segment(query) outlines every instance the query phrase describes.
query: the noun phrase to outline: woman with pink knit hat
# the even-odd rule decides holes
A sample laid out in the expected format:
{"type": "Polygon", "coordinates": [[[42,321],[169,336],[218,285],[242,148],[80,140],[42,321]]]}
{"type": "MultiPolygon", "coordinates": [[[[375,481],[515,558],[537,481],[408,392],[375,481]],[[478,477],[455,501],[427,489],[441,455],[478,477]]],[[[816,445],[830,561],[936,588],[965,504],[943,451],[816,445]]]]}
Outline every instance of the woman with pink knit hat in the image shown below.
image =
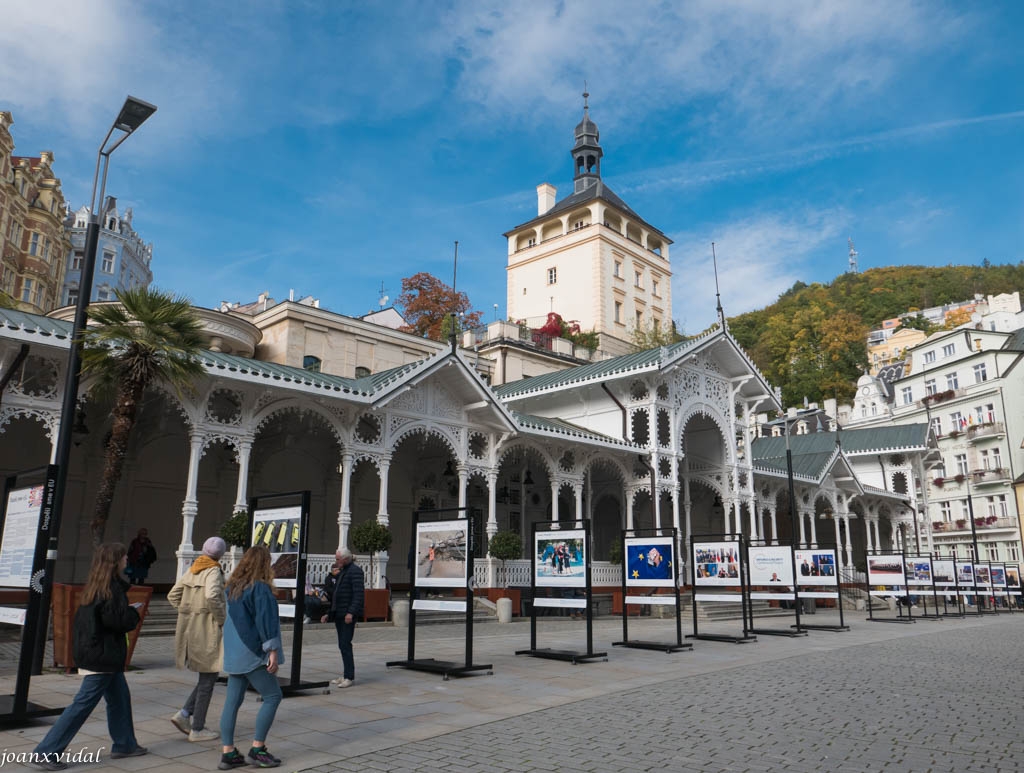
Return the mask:
{"type": "Polygon", "coordinates": [[[198,682],[181,709],[172,716],[170,722],[193,742],[214,740],[220,737],[220,733],[205,728],[206,715],[223,658],[222,629],[226,615],[224,576],[219,561],[228,546],[222,538],[214,536],[205,541],[202,552],[168,594],[168,600],[178,611],[175,639],[176,667],[198,673],[198,682]]]}

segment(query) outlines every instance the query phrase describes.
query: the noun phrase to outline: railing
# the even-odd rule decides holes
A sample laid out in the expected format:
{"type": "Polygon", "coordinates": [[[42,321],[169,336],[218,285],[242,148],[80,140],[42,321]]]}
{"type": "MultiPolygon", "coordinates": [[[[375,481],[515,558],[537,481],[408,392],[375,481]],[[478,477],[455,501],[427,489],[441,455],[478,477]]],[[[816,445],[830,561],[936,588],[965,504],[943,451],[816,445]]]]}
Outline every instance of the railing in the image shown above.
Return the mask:
{"type": "Polygon", "coordinates": [[[968,438],[973,439],[979,439],[984,437],[1001,436],[1005,436],[1005,425],[1001,422],[990,422],[983,424],[970,425],[967,429],[968,438]]]}
{"type": "Polygon", "coordinates": [[[1005,468],[1000,467],[996,468],[975,470],[971,472],[972,481],[976,484],[982,484],[1009,481],[1009,471],[1005,468]]]}
{"type": "MultiPolygon", "coordinates": [[[[1015,528],[1017,524],[1016,519],[1011,517],[978,516],[974,520],[975,529],[998,529],[1015,528]]],[[[967,519],[958,519],[953,522],[932,522],[932,533],[947,533],[961,531],[970,531],[971,525],[967,519]]]]}

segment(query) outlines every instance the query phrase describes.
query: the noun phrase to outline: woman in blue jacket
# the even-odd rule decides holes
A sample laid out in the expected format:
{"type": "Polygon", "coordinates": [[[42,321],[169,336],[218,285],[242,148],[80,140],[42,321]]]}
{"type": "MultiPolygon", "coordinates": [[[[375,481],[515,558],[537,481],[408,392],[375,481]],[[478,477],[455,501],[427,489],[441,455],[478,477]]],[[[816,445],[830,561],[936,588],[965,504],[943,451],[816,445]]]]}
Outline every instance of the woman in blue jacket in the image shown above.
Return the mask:
{"type": "Polygon", "coordinates": [[[130,693],[124,674],[127,657],[126,634],[135,629],[139,622],[138,604],[129,605],[126,593],[129,585],[121,576],[127,562],[125,546],[118,543],[101,544],[94,553],[89,574],[74,621],[74,660],[84,678],[78,693],[34,751],[34,766],[44,770],[64,770],[68,766],[61,758],[66,748],[102,698],[106,701],[108,727],[113,743],[110,756],[115,759],[145,755],[148,749],[139,745],[134,734],[130,693]]]}
{"type": "Polygon", "coordinates": [[[247,550],[226,583],[227,615],[223,630],[223,667],[228,676],[226,696],[220,723],[222,754],[218,769],[228,770],[249,764],[261,768],[278,767],[282,762],[267,751],[266,739],[282,697],[282,691],[276,677],[279,667],[284,662],[277,600],[272,589],[273,577],[269,550],[262,546],[254,546],[247,550]],[[262,703],[256,718],[253,743],[244,757],[234,745],[234,734],[238,711],[244,700],[246,689],[250,685],[261,694],[262,703]]]}

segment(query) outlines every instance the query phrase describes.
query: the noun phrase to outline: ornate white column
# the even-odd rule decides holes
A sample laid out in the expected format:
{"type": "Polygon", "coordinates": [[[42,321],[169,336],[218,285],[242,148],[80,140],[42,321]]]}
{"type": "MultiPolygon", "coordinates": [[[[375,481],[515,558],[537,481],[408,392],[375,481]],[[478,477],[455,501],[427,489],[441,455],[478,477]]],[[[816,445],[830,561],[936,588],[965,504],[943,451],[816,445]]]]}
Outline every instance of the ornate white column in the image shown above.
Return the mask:
{"type": "Polygon", "coordinates": [[[250,458],[252,446],[252,440],[242,440],[237,442],[237,452],[239,467],[236,501],[234,507],[235,511],[242,510],[246,510],[248,506],[247,499],[247,489],[250,458]]]}
{"type": "Polygon", "coordinates": [[[777,513],[776,512],[777,508],[775,504],[769,505],[769,514],[771,525],[771,545],[778,545],[777,513]]]}
{"type": "MultiPolygon", "coordinates": [[[[582,528],[582,522],[584,518],[583,505],[583,481],[579,481],[573,486],[575,495],[576,522],[575,527],[576,529],[582,528]]],[[[593,524],[591,524],[591,528],[593,528],[593,524]]]]}
{"type": "Polygon", "coordinates": [[[864,518],[865,530],[865,535],[866,545],[865,543],[866,552],[870,553],[874,551],[872,533],[871,519],[866,514],[864,518]]]}
{"type": "Polygon", "coordinates": [[[853,565],[852,556],[852,534],[850,530],[850,517],[849,513],[845,513],[842,517],[842,521],[845,533],[843,541],[843,549],[845,556],[844,566],[849,567],[853,565]]]}
{"type": "Polygon", "coordinates": [[[633,501],[634,491],[630,489],[624,489],[624,494],[626,502],[626,523],[625,528],[631,531],[634,527],[633,501]]]}
{"type": "Polygon", "coordinates": [[[811,511],[808,515],[810,523],[811,543],[812,547],[818,547],[817,543],[816,524],[817,517],[815,512],[811,511]]]}
{"type": "Polygon", "coordinates": [[[497,471],[489,471],[487,474],[488,496],[488,515],[485,529],[489,544],[491,538],[499,531],[496,517],[496,491],[498,476],[497,471]]]}
{"type": "Polygon", "coordinates": [[[349,452],[343,452],[341,456],[341,470],[342,476],[341,499],[338,517],[339,536],[338,549],[348,546],[348,531],[351,524],[351,510],[350,506],[351,488],[351,478],[354,455],[349,452]]]}
{"type": "Polygon", "coordinates": [[[754,499],[750,499],[747,504],[749,513],[750,532],[749,537],[752,541],[760,539],[760,530],[758,521],[761,519],[761,512],[754,499]]]}
{"type": "Polygon", "coordinates": [[[687,544],[690,545],[692,537],[692,522],[691,518],[692,512],[692,503],[688,498],[683,501],[685,522],[684,531],[684,538],[687,544]]]}
{"type": "MultiPolygon", "coordinates": [[[[551,482],[551,492],[552,496],[551,513],[551,521],[557,524],[560,520],[558,499],[559,500],[560,481],[553,478],[551,482]]],[[[561,526],[557,526],[554,528],[558,528],[561,526]]]]}
{"type": "Polygon", "coordinates": [[[802,510],[798,510],[799,530],[799,540],[801,545],[807,545],[805,525],[805,514],[802,510]]]}
{"type": "Polygon", "coordinates": [[[881,548],[881,542],[879,528],[879,517],[872,518],[872,523],[874,531],[874,545],[876,546],[876,550],[881,548]]]}
{"type": "MultiPolygon", "coordinates": [[[[467,504],[468,472],[467,468],[460,464],[457,468],[459,492],[458,495],[458,507],[465,508],[467,504]]],[[[465,511],[461,511],[464,513],[461,517],[465,517],[465,511]]]]}
{"type": "Polygon", "coordinates": [[[389,474],[390,462],[392,458],[390,454],[381,454],[378,462],[379,480],[379,488],[377,521],[383,525],[387,526],[389,522],[388,500],[389,474]]]}
{"type": "Polygon", "coordinates": [[[198,512],[197,492],[199,467],[204,445],[204,437],[193,430],[190,434],[190,452],[187,479],[186,495],[182,507],[182,534],[177,553],[178,561],[178,567],[177,576],[183,574],[190,562],[185,553],[193,550],[193,544],[192,539],[195,519],[198,512]]]}

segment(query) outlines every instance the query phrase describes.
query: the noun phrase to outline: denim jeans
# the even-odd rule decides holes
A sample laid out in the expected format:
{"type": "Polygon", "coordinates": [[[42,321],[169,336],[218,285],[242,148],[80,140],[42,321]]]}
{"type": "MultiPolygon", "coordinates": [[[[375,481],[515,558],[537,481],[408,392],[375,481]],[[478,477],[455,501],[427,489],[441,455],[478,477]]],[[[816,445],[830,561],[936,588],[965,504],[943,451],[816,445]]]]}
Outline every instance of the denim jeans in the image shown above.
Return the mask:
{"type": "Polygon", "coordinates": [[[205,728],[206,716],[218,674],[217,672],[200,672],[198,676],[198,682],[186,701],[183,708],[192,716],[191,726],[193,730],[201,730],[205,728]]]}
{"type": "Polygon", "coordinates": [[[38,754],[62,754],[81,727],[86,722],[101,698],[105,699],[106,705],[108,728],[113,744],[110,751],[122,753],[134,751],[138,746],[133,726],[130,692],[123,672],[90,674],[84,677],[78,693],[34,751],[38,754]]]}
{"type": "Polygon", "coordinates": [[[338,638],[338,645],[342,656],[343,664],[343,677],[350,680],[355,678],[354,669],[354,659],[352,642],[355,628],[355,622],[349,623],[344,623],[344,617],[334,619],[338,638]]]}
{"type": "Polygon", "coordinates": [[[229,674],[225,702],[220,721],[221,743],[225,746],[233,746],[236,721],[238,711],[244,701],[246,689],[250,685],[262,696],[262,703],[255,721],[254,741],[265,742],[282,697],[282,691],[276,677],[268,673],[264,665],[254,671],[241,675],[229,674]]]}

